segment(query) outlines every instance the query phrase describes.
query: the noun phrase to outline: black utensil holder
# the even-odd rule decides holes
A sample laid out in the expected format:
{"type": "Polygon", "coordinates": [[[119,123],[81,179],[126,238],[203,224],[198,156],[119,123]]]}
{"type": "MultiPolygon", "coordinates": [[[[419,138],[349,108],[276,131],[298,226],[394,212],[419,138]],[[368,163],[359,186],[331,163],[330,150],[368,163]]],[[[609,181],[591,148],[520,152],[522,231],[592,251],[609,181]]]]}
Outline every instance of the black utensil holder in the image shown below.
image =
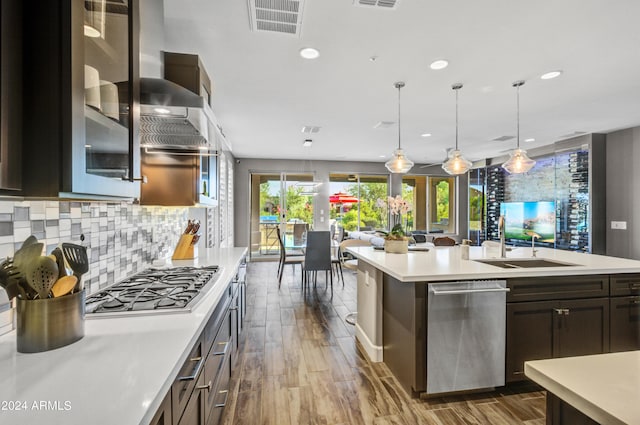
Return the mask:
{"type": "Polygon", "coordinates": [[[17,321],[16,325],[17,337],[17,352],[32,353],[46,351],[62,347],[80,340],[84,335],[85,305],[85,290],[60,297],[52,298],[31,300],[17,299],[17,321]]]}

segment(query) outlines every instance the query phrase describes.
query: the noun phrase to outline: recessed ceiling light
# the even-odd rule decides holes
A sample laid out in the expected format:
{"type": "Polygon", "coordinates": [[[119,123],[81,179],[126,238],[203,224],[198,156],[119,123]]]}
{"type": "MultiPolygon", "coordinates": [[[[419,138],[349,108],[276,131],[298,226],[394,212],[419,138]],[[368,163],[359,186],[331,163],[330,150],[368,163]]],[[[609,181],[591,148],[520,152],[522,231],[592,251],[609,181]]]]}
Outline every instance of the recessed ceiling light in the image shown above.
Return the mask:
{"type": "Polygon", "coordinates": [[[387,156],[383,154],[378,156],[381,158],[385,158],[387,156]]]}
{"type": "Polygon", "coordinates": [[[562,71],[561,70],[558,70],[554,71],[548,72],[540,76],[541,79],[546,80],[555,78],[561,75],[562,73],[562,71]]]}
{"type": "Polygon", "coordinates": [[[154,111],[161,114],[169,114],[171,111],[169,109],[158,107],[159,108],[154,108],[154,111]]]}
{"type": "Polygon", "coordinates": [[[527,142],[534,142],[535,140],[535,138],[528,138],[523,141],[527,142]]]}
{"type": "Polygon", "coordinates": [[[442,60],[437,60],[433,62],[430,64],[430,68],[434,70],[440,70],[446,68],[448,65],[449,64],[447,60],[441,59],[442,60]]]}
{"type": "Polygon", "coordinates": [[[311,147],[313,142],[312,141],[311,139],[305,139],[303,143],[303,147],[311,147]]]}
{"type": "Polygon", "coordinates": [[[319,52],[317,49],[309,47],[304,47],[306,48],[302,48],[299,52],[301,57],[305,58],[306,59],[314,59],[319,57],[319,52]]]}
{"type": "Polygon", "coordinates": [[[431,137],[432,134],[430,133],[424,133],[420,135],[422,136],[420,137],[426,137],[424,138],[428,137],[431,137]]]}

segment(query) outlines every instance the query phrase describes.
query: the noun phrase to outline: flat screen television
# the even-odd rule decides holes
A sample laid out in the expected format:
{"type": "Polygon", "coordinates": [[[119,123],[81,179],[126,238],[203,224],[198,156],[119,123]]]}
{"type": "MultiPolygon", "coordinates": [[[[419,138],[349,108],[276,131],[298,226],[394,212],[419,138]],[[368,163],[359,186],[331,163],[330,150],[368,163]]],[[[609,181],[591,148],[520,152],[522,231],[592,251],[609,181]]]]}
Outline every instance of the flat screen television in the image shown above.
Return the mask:
{"type": "Polygon", "coordinates": [[[539,242],[553,244],[555,240],[555,217],[556,219],[555,204],[553,201],[542,201],[538,202],[505,202],[500,204],[500,214],[505,217],[505,239],[530,241],[532,237],[529,233],[534,232],[540,235],[539,242]]]}

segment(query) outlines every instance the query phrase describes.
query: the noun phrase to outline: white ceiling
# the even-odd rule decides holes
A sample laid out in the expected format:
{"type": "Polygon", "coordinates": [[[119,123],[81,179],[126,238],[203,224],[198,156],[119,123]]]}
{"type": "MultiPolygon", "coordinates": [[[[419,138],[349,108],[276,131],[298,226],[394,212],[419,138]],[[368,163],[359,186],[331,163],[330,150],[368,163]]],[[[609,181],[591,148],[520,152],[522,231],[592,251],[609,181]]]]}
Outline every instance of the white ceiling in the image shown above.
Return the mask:
{"type": "Polygon", "coordinates": [[[306,0],[300,36],[251,31],[246,0],[165,0],[165,49],[171,51],[199,54],[214,82],[213,109],[237,157],[385,161],[397,144],[397,127],[373,129],[377,121],[397,121],[397,81],[407,82],[402,92],[402,147],[415,163],[441,162],[446,148],[454,146],[455,124],[455,94],[450,85],[459,82],[465,85],[460,92],[459,147],[471,160],[497,156],[516,145],[516,141],[496,142],[495,138],[516,133],[516,92],[510,83],[521,78],[527,82],[521,89],[521,145],[526,149],[549,144],[575,132],[605,132],[640,125],[640,0],[481,0],[401,0],[395,11],[356,7],[351,0],[306,0]],[[304,125],[321,126],[311,148],[302,147],[304,125]],[[303,60],[297,52],[308,45],[320,50],[319,59],[303,60]],[[445,57],[451,64],[440,72],[429,69],[430,62],[445,57]],[[562,77],[545,81],[538,78],[543,72],[562,69],[562,77]],[[419,136],[426,132],[433,134],[428,139],[419,136]],[[523,143],[532,136],[536,142],[523,143]]]}

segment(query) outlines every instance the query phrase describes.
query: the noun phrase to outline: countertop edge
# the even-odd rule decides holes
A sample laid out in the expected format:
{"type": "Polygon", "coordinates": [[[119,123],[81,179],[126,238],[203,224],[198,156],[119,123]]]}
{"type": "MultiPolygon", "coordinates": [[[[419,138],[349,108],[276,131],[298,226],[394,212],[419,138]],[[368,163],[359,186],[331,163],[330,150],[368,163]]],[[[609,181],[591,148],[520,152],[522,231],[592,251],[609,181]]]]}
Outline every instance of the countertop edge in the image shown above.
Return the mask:
{"type": "Polygon", "coordinates": [[[572,406],[598,423],[612,425],[626,425],[625,423],[611,414],[564,385],[555,380],[536,368],[535,365],[527,361],[524,365],[524,371],[525,375],[534,382],[540,385],[553,394],[572,406]]]}

